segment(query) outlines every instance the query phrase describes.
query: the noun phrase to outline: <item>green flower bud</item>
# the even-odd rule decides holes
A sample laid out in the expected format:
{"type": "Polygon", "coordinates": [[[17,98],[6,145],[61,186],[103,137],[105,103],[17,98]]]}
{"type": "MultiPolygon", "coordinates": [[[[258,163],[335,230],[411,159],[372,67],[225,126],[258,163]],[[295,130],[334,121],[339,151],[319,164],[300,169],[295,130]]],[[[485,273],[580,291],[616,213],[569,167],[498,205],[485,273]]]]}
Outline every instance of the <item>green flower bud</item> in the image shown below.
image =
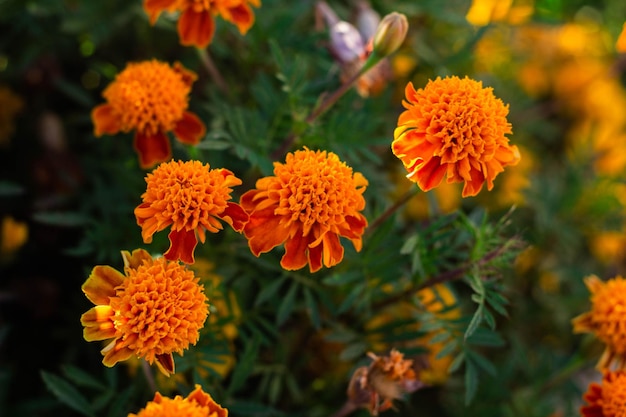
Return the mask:
{"type": "Polygon", "coordinates": [[[378,26],[373,39],[373,52],[380,57],[385,57],[395,52],[400,46],[404,40],[408,31],[408,21],[405,15],[397,12],[392,12],[384,17],[378,26]]]}

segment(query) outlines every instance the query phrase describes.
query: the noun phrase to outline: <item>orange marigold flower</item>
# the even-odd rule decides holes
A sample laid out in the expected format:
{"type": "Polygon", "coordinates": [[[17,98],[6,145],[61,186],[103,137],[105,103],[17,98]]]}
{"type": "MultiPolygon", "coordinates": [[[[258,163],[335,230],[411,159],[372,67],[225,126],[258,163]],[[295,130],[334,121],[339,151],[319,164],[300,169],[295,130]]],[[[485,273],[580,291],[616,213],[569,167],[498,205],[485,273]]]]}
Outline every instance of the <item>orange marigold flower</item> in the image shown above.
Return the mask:
{"type": "Polygon", "coordinates": [[[244,229],[252,253],[256,256],[284,243],[285,253],[281,260],[281,266],[288,270],[297,270],[308,264],[311,272],[317,272],[322,266],[330,267],[339,263],[343,258],[344,250],[338,237],[342,236],[351,240],[356,250],[360,252],[362,245],[362,236],[368,220],[359,212],[365,208],[365,201],[362,195],[368,183],[361,173],[355,173],[332,152],[310,150],[306,149],[287,154],[285,163],[274,162],[274,175],[257,180],[256,188],[245,193],[241,198],[241,205],[251,216],[244,229]]]}
{"type": "Polygon", "coordinates": [[[210,394],[203,391],[200,385],[196,384],[194,390],[185,399],[178,395],[173,398],[164,397],[157,392],[153,400],[147,403],[146,407],[141,410],[136,414],[130,413],[127,417],[177,417],[181,416],[190,417],[228,417],[228,410],[223,408],[213,400],[210,394]]]}
{"type": "Polygon", "coordinates": [[[482,83],[465,77],[464,79],[454,76],[429,81],[425,88],[416,91],[412,83],[408,83],[405,89],[406,99],[402,104],[406,109],[399,117],[398,126],[395,130],[392,151],[402,162],[409,173],[406,177],[417,183],[424,192],[438,186],[446,174],[448,183],[465,181],[462,197],[477,195],[486,180],[488,190],[493,189],[493,179],[508,165],[516,165],[521,158],[517,147],[509,144],[506,134],[512,133],[511,126],[507,121],[508,107],[493,95],[492,88],[483,88],[482,83]]]}
{"type": "Polygon", "coordinates": [[[206,238],[205,231],[215,233],[222,229],[218,217],[240,232],[248,219],[248,214],[236,203],[230,202],[232,187],[243,183],[228,169],[210,169],[209,164],[203,164],[198,161],[171,161],[161,164],[146,176],[147,187],[146,192],[142,194],[143,203],[134,209],[138,225],[142,228],[142,235],[144,243],[151,243],[153,234],[171,226],[169,236],[170,246],[164,257],[170,260],[180,260],[189,264],[194,263],[194,252],[198,238],[203,244],[206,238]]]}
{"type": "Polygon", "coordinates": [[[585,278],[585,283],[591,294],[591,310],[574,318],[572,322],[575,333],[592,333],[606,345],[605,351],[597,365],[597,369],[604,370],[615,364],[617,370],[626,370],[626,280],[619,275],[605,282],[601,281],[597,276],[592,275],[585,278]]]}
{"type": "Polygon", "coordinates": [[[188,97],[193,82],[197,78],[196,74],[186,69],[179,63],[175,63],[173,67],[163,62],[153,60],[137,63],[130,63],[102,93],[107,102],[94,108],[92,115],[95,136],[135,131],[134,148],[139,155],[141,168],[149,168],[160,162],[171,159],[171,148],[167,133],[171,131],[180,142],[191,145],[196,145],[204,137],[206,130],[204,123],[193,113],[188,110],[188,97]]]}
{"type": "Polygon", "coordinates": [[[616,372],[605,372],[602,379],[601,384],[595,383],[590,384],[587,391],[582,398],[588,403],[580,408],[581,417],[622,417],[626,415],[626,372],[620,371],[616,372]]]}
{"type": "Polygon", "coordinates": [[[149,16],[151,24],[155,23],[161,13],[165,11],[173,12],[178,10],[180,14],[177,26],[181,44],[188,46],[194,45],[203,49],[211,43],[215,29],[213,15],[219,15],[225,20],[235,24],[242,35],[250,29],[254,22],[254,15],[249,5],[260,8],[261,0],[144,0],[143,5],[144,9],[149,16]]]}
{"type": "Polygon", "coordinates": [[[101,352],[104,356],[102,364],[111,367],[120,361],[127,360],[134,354],[152,364],[155,360],[160,370],[166,375],[174,372],[173,352],[181,353],[191,344],[195,344],[199,337],[199,330],[203,327],[208,314],[207,299],[194,273],[177,262],[172,262],[162,258],[153,259],[144,249],[137,249],[132,252],[122,251],[124,263],[124,274],[109,266],[96,266],[82,287],[83,293],[96,305],[80,317],[86,341],[95,341],[113,339],[101,352]]]}

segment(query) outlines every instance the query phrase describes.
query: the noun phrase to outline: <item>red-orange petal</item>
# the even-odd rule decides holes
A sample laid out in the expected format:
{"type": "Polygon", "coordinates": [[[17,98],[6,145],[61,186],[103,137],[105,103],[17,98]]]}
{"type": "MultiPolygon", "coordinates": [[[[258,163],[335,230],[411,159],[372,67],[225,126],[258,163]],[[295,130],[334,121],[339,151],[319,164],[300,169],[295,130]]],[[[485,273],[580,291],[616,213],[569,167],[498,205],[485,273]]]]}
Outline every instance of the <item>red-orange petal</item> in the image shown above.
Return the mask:
{"type": "Polygon", "coordinates": [[[159,132],[155,135],[147,135],[144,133],[136,132],[133,146],[139,156],[139,161],[141,169],[147,169],[161,162],[168,161],[171,157],[171,149],[169,139],[165,133],[159,132]]]}
{"type": "Polygon", "coordinates": [[[309,268],[311,273],[315,273],[322,268],[323,252],[323,245],[321,244],[317,246],[308,249],[308,256],[309,268]]]}
{"type": "MultiPolygon", "coordinates": [[[[262,253],[268,252],[277,246],[285,242],[288,237],[288,229],[280,224],[281,218],[274,215],[274,207],[269,207],[263,210],[252,213],[248,222],[244,227],[243,231],[248,240],[251,251],[257,257],[262,253]]],[[[248,191],[241,199],[243,206],[246,199],[243,197],[251,191],[248,191]]]]}
{"type": "Polygon", "coordinates": [[[423,191],[428,191],[434,188],[440,184],[447,170],[446,165],[440,164],[440,158],[436,157],[432,157],[430,160],[414,172],[417,178],[417,183],[423,191]]]}
{"type": "Polygon", "coordinates": [[[161,372],[167,376],[175,372],[175,365],[173,356],[170,352],[169,354],[159,354],[155,355],[156,362],[157,366],[161,372]]]}
{"type": "Polygon", "coordinates": [[[102,104],[97,106],[92,110],[91,115],[94,126],[94,135],[99,136],[106,134],[112,135],[118,133],[121,129],[120,118],[115,114],[111,105],[107,104],[102,104]]]}
{"type": "Polygon", "coordinates": [[[179,18],[177,27],[181,42],[182,45],[190,46],[194,45],[200,48],[204,48],[209,45],[212,39],[215,29],[213,18],[210,12],[206,10],[198,12],[194,11],[192,7],[188,7],[179,18]]]}
{"type": "Polygon", "coordinates": [[[124,263],[125,268],[136,269],[140,266],[146,261],[152,262],[152,258],[150,254],[146,250],[142,249],[136,249],[131,252],[126,251],[122,251],[122,256],[124,263]]]}
{"type": "Polygon", "coordinates": [[[244,2],[238,6],[233,8],[228,9],[230,15],[228,20],[232,21],[235,24],[242,35],[246,33],[254,23],[254,15],[251,9],[244,2]]]}
{"type": "Polygon", "coordinates": [[[115,269],[106,265],[100,265],[93,268],[91,273],[81,288],[82,290],[90,301],[97,305],[109,305],[109,297],[112,297],[116,295],[115,288],[123,283],[125,276],[115,269]]]}
{"type": "Polygon", "coordinates": [[[238,204],[233,202],[229,202],[224,212],[219,215],[219,217],[233,227],[234,231],[241,232],[248,221],[249,217],[248,213],[238,204]]]}
{"type": "Polygon", "coordinates": [[[309,245],[310,241],[309,240],[310,235],[306,237],[302,236],[302,232],[297,234],[285,242],[285,253],[281,260],[281,266],[287,270],[297,270],[302,268],[307,264],[309,245]]]}
{"type": "Polygon", "coordinates": [[[322,242],[323,258],[323,262],[326,267],[331,267],[339,263],[343,259],[344,253],[344,249],[340,242],[339,236],[335,233],[329,233],[331,232],[325,234],[322,242]]]}
{"type": "Polygon", "coordinates": [[[203,138],[206,132],[206,128],[203,122],[193,113],[185,111],[182,118],[175,126],[173,131],[175,136],[180,142],[191,145],[197,145],[203,138]]]}
{"type": "Polygon", "coordinates": [[[180,260],[187,264],[194,264],[194,251],[197,244],[197,238],[194,230],[183,230],[177,231],[172,229],[168,236],[170,243],[170,247],[164,254],[165,258],[172,261],[180,260]]]}
{"type": "Polygon", "coordinates": [[[143,4],[144,10],[148,13],[151,24],[154,24],[158,18],[160,13],[164,10],[171,8],[175,4],[177,0],[144,0],[144,6],[143,4]]]}

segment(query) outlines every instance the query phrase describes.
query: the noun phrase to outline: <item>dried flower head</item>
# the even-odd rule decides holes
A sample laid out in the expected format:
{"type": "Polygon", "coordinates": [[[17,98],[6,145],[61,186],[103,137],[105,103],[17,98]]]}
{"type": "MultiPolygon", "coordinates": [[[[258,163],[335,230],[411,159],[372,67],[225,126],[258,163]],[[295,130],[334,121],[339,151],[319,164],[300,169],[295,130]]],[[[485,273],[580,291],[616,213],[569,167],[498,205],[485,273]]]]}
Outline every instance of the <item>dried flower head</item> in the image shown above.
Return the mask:
{"type": "Polygon", "coordinates": [[[246,33],[254,23],[254,15],[249,5],[257,7],[261,6],[260,0],[144,0],[143,5],[144,9],[149,16],[151,24],[155,23],[161,13],[165,11],[172,12],[176,11],[180,12],[177,28],[181,44],[188,46],[196,46],[200,48],[205,48],[211,43],[215,29],[214,15],[219,15],[225,20],[235,24],[242,35],[246,33]]]}
{"type": "Polygon", "coordinates": [[[223,408],[213,400],[210,394],[203,391],[200,385],[196,384],[194,390],[187,397],[183,398],[179,395],[172,398],[164,397],[157,392],[153,400],[147,403],[146,407],[141,410],[136,414],[130,413],[127,417],[177,417],[181,416],[190,417],[228,417],[228,410],[223,408]]]}
{"type": "Polygon", "coordinates": [[[605,372],[602,380],[600,384],[594,382],[590,384],[587,391],[582,398],[588,403],[580,408],[581,417],[622,417],[626,416],[626,372],[620,371],[616,372],[605,372]]]}
{"type": "Polygon", "coordinates": [[[575,333],[592,333],[606,345],[605,350],[597,365],[597,369],[604,370],[615,364],[617,370],[626,370],[626,280],[619,275],[605,282],[601,281],[597,276],[592,275],[585,278],[585,283],[591,294],[591,310],[574,318],[572,322],[575,333]]]}
{"type": "Polygon", "coordinates": [[[124,274],[109,266],[96,266],[82,287],[83,293],[96,305],[81,316],[81,322],[84,327],[84,337],[86,341],[113,340],[100,352],[104,355],[103,364],[110,367],[121,361],[128,359],[133,355],[145,359],[152,364],[155,360],[160,370],[166,375],[174,372],[173,352],[181,353],[191,344],[195,344],[199,337],[199,331],[203,327],[208,314],[207,299],[193,272],[177,262],[172,262],[162,258],[153,259],[144,249],[137,249],[132,252],[122,251],[124,263],[124,274]]]}
{"type": "Polygon", "coordinates": [[[422,190],[427,191],[438,186],[447,174],[447,182],[465,182],[462,193],[463,197],[477,195],[486,180],[488,190],[493,189],[493,180],[506,166],[518,164],[520,157],[518,148],[509,144],[509,140],[505,135],[511,133],[511,126],[507,121],[508,106],[494,96],[491,88],[483,88],[482,83],[468,78],[461,79],[455,76],[429,81],[425,88],[416,91],[410,82],[405,88],[406,100],[402,103],[406,109],[399,118],[392,145],[392,151],[402,162],[408,172],[407,178],[417,183],[422,190]]]}
{"type": "Polygon", "coordinates": [[[281,260],[281,266],[288,270],[299,270],[308,264],[311,272],[317,272],[322,266],[331,267],[343,260],[344,249],[340,242],[340,236],[350,239],[358,252],[362,246],[362,236],[368,220],[359,212],[365,208],[365,201],[362,195],[368,183],[361,173],[355,173],[332,152],[310,150],[306,148],[287,155],[285,164],[274,162],[274,175],[257,180],[256,188],[245,193],[241,198],[241,205],[251,216],[244,229],[252,253],[257,256],[281,244],[285,244],[285,253],[281,260]]]}
{"type": "Polygon", "coordinates": [[[424,386],[417,378],[414,368],[413,360],[405,359],[403,354],[393,348],[387,356],[378,356],[370,352],[368,356],[374,361],[367,367],[357,368],[351,379],[348,390],[348,399],[352,405],[365,408],[374,416],[381,412],[393,407],[393,401],[399,399],[406,393],[413,392],[424,386]]]}
{"type": "Polygon", "coordinates": [[[248,215],[237,203],[230,202],[232,186],[241,185],[241,180],[227,169],[210,169],[209,163],[203,164],[198,161],[170,161],[159,166],[146,176],[147,189],[142,195],[143,202],[134,211],[138,224],[142,229],[142,236],[145,243],[151,243],[153,234],[171,226],[169,235],[170,247],[164,255],[167,260],[179,260],[192,265],[194,261],[194,252],[198,239],[204,244],[206,237],[206,231],[216,233],[223,228],[219,220],[223,220],[239,232],[248,220],[248,215]]]}
{"type": "Polygon", "coordinates": [[[188,111],[188,97],[193,81],[197,78],[195,74],[176,62],[173,67],[166,63],[153,60],[137,63],[130,63],[102,93],[107,102],[94,108],[92,114],[95,136],[135,131],[134,148],[139,155],[141,168],[148,168],[171,158],[171,149],[167,132],[171,131],[180,142],[191,145],[197,144],[205,134],[206,128],[202,121],[193,113],[188,111]]]}

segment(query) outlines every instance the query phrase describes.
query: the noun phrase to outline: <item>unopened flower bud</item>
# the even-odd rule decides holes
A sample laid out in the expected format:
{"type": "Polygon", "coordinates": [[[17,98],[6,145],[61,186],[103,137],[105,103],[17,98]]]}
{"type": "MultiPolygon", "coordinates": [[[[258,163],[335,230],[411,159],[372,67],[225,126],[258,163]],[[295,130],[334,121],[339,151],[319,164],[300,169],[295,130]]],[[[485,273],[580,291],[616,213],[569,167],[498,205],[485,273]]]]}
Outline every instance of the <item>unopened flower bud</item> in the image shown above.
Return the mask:
{"type": "Polygon", "coordinates": [[[373,43],[373,50],[376,55],[383,57],[390,55],[398,49],[403,42],[408,31],[408,21],[405,15],[397,12],[392,12],[384,17],[380,23],[374,36],[373,43]]]}

